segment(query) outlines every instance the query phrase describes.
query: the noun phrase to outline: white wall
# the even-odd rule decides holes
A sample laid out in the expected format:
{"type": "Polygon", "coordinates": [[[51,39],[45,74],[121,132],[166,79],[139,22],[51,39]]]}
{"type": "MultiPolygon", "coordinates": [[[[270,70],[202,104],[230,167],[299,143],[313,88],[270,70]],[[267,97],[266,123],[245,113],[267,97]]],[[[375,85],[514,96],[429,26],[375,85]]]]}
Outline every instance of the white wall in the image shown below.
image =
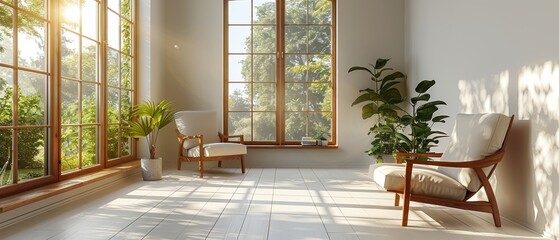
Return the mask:
{"type": "MultiPolygon", "coordinates": [[[[414,84],[408,87],[408,91],[414,91],[411,87],[421,79],[436,79],[437,83],[432,92],[434,97],[446,101],[449,105],[442,110],[452,117],[460,112],[498,112],[517,115],[512,138],[507,155],[497,170],[497,193],[502,214],[536,230],[559,236],[559,46],[559,2],[550,0],[531,1],[519,0],[470,1],[448,0],[407,0],[405,4],[406,28],[405,47],[406,70],[414,84]]],[[[441,128],[449,132],[453,125],[447,124],[441,128]]]]}
{"type": "MultiPolygon", "coordinates": [[[[338,0],[338,141],[339,149],[305,150],[282,149],[278,150],[262,149],[250,149],[247,158],[247,167],[364,167],[372,161],[364,152],[369,146],[370,138],[367,134],[370,122],[362,120],[359,108],[350,108],[351,103],[358,94],[358,89],[366,88],[368,81],[357,74],[349,76],[346,71],[353,65],[366,65],[375,61],[379,57],[392,58],[391,64],[394,68],[402,70],[404,66],[404,5],[403,0],[338,0]]],[[[162,1],[152,0],[150,4],[162,4],[164,13],[158,30],[161,34],[150,37],[163,40],[157,47],[152,42],[151,47],[160,49],[162,53],[161,60],[151,62],[151,67],[163,70],[160,78],[151,73],[151,86],[159,85],[159,90],[151,89],[152,99],[157,100],[164,98],[175,102],[178,110],[216,110],[222,122],[223,56],[223,0],[168,0],[162,1]]],[[[166,167],[176,167],[177,144],[173,127],[164,130],[160,139],[159,154],[164,157],[166,167]]],[[[182,163],[191,167],[196,164],[182,163]]]]}

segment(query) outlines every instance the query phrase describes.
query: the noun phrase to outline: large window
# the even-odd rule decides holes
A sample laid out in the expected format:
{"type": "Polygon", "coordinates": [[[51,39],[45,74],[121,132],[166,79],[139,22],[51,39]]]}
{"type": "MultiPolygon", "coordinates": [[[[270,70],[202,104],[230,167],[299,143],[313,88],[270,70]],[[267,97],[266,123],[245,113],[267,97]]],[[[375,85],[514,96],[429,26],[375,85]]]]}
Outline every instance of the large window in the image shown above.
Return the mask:
{"type": "Polygon", "coordinates": [[[248,142],[254,144],[296,144],[305,136],[316,137],[323,136],[328,138],[331,144],[335,144],[335,10],[335,0],[225,0],[225,7],[225,70],[225,131],[230,134],[243,134],[248,142]]]}
{"type": "Polygon", "coordinates": [[[135,158],[133,143],[123,132],[124,123],[129,116],[134,99],[134,40],[134,15],[135,0],[0,0],[0,190],[0,197],[12,193],[96,170],[135,158]]]}
{"type": "Polygon", "coordinates": [[[49,175],[50,138],[53,129],[51,117],[49,113],[51,98],[51,66],[49,46],[49,36],[51,25],[47,2],[36,0],[9,0],[0,3],[0,185],[16,184],[49,175]]]}

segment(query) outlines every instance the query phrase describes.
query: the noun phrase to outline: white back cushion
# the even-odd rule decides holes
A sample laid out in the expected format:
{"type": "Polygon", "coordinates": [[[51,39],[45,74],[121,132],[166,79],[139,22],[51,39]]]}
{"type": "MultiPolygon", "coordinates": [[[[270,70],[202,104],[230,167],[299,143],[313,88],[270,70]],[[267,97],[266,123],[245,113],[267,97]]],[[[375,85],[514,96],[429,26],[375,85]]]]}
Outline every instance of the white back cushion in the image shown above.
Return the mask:
{"type": "MultiPolygon", "coordinates": [[[[479,160],[496,152],[502,147],[510,122],[510,117],[496,113],[488,113],[486,114],[458,114],[456,120],[449,145],[441,157],[441,161],[452,161],[457,162],[464,161],[479,160]]],[[[449,168],[443,167],[439,169],[461,183],[470,191],[475,192],[481,187],[481,183],[477,175],[473,169],[455,168],[449,168]]],[[[492,167],[488,167],[483,169],[487,175],[492,167]]]]}
{"type": "MultiPolygon", "coordinates": [[[[178,130],[181,134],[189,136],[203,134],[204,144],[209,143],[213,143],[220,142],[218,134],[216,117],[216,113],[213,111],[181,111],[176,113],[175,123],[178,130]]],[[[186,150],[187,149],[198,146],[198,139],[186,140],[183,146],[186,150]]]]}

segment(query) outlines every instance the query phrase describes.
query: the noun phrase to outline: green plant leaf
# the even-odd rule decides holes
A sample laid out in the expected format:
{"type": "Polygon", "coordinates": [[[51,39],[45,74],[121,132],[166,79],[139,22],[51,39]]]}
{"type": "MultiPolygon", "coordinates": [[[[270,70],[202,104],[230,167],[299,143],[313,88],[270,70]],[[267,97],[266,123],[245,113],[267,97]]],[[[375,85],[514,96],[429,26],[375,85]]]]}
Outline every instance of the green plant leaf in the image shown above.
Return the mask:
{"type": "Polygon", "coordinates": [[[434,113],[435,112],[438,110],[438,107],[434,106],[429,106],[431,107],[424,107],[420,109],[417,109],[416,113],[416,118],[420,121],[426,122],[431,120],[434,113]]]}
{"type": "Polygon", "coordinates": [[[391,71],[395,69],[389,68],[383,68],[381,69],[377,72],[378,76],[381,76],[384,71],[391,71]]]}
{"type": "Polygon", "coordinates": [[[363,105],[362,112],[362,118],[365,119],[369,118],[374,115],[377,114],[379,114],[378,107],[375,103],[371,103],[364,106],[363,105]]]}
{"type": "Polygon", "coordinates": [[[444,115],[440,115],[442,116],[438,116],[434,117],[432,121],[435,122],[440,122],[444,123],[447,121],[443,120],[447,118],[450,116],[444,115]]]}
{"type": "Polygon", "coordinates": [[[388,89],[393,89],[390,87],[394,87],[393,86],[400,83],[400,81],[391,81],[393,82],[384,83],[384,82],[382,83],[379,91],[382,92],[390,90],[388,89]]]}
{"type": "Polygon", "coordinates": [[[447,104],[443,101],[437,100],[439,101],[436,101],[428,102],[422,105],[417,108],[418,111],[423,109],[424,108],[429,108],[433,106],[441,105],[445,105],[447,104]]]}
{"type": "Polygon", "coordinates": [[[435,84],[435,80],[423,80],[416,86],[415,91],[418,93],[424,93],[429,89],[435,84]]]}
{"type": "Polygon", "coordinates": [[[354,71],[365,71],[371,74],[372,75],[374,75],[372,71],[367,68],[358,66],[353,66],[355,67],[351,67],[348,71],[348,73],[350,73],[354,71]]]}
{"type": "Polygon", "coordinates": [[[413,97],[410,99],[413,105],[417,104],[418,101],[428,101],[430,99],[431,95],[429,94],[425,94],[415,97],[413,97]]]}
{"type": "Polygon", "coordinates": [[[352,104],[351,106],[353,106],[366,101],[381,101],[383,100],[381,96],[374,92],[367,92],[358,97],[352,104]]]}
{"type": "Polygon", "coordinates": [[[382,79],[383,82],[387,82],[395,80],[400,78],[404,78],[406,77],[402,72],[396,71],[398,72],[394,72],[386,76],[382,79]]]}
{"type": "Polygon", "coordinates": [[[402,97],[399,90],[395,88],[392,88],[388,90],[381,93],[380,94],[384,100],[388,103],[392,104],[396,104],[402,102],[402,97]]]}
{"type": "Polygon", "coordinates": [[[377,59],[375,64],[374,67],[376,69],[380,69],[384,68],[386,64],[387,64],[390,59],[384,59],[380,58],[378,59],[377,59]]]}

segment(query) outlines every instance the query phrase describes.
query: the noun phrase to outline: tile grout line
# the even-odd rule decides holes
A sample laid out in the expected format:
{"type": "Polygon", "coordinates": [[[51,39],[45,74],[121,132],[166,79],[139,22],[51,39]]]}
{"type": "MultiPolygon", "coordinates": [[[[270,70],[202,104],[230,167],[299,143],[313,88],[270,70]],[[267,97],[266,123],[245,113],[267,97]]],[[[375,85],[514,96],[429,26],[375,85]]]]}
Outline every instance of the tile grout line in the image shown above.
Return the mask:
{"type": "Polygon", "coordinates": [[[238,240],[239,239],[242,232],[243,227],[249,211],[253,201],[256,190],[257,188],[258,190],[258,185],[262,179],[263,171],[264,173],[263,168],[260,173],[260,175],[257,182],[256,183],[254,187],[254,191],[252,194],[252,196],[248,205],[247,211],[244,215],[244,217],[241,223],[241,226],[238,234],[236,239],[238,240]]]}
{"type": "MultiPolygon", "coordinates": [[[[320,219],[322,223],[322,225],[329,239],[331,239],[330,234],[327,229],[321,214],[320,213],[316,205],[316,203],[309,189],[306,178],[305,178],[301,172],[301,170],[299,167],[299,172],[302,178],[308,193],[311,198],[312,201],[318,216],[320,219]]],[[[311,169],[309,170],[313,171],[313,175],[314,175],[314,171],[311,169]]]]}
{"type": "Polygon", "coordinates": [[[274,168],[274,180],[272,186],[272,195],[271,204],[268,226],[268,230],[266,239],[269,240],[270,236],[271,224],[274,201],[274,197],[276,184],[277,170],[277,168],[274,168]]]}

